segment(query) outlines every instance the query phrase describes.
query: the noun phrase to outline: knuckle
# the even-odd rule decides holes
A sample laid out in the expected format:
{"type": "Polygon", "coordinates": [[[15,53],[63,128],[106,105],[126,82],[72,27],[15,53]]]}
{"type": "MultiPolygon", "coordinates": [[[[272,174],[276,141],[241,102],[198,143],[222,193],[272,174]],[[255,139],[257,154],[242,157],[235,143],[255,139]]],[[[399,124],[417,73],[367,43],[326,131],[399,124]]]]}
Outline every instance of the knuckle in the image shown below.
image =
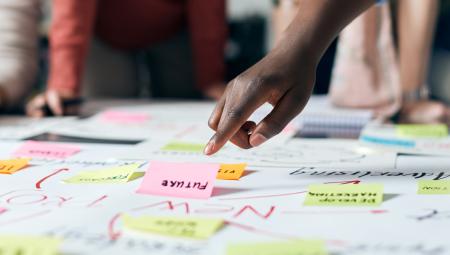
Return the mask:
{"type": "Polygon", "coordinates": [[[214,119],[214,117],[211,117],[208,121],[208,125],[211,129],[216,130],[217,128],[217,124],[214,119]]]}
{"type": "Polygon", "coordinates": [[[233,119],[233,120],[237,119],[241,119],[244,115],[244,112],[242,108],[238,107],[232,107],[227,111],[226,115],[228,119],[233,119]]]}

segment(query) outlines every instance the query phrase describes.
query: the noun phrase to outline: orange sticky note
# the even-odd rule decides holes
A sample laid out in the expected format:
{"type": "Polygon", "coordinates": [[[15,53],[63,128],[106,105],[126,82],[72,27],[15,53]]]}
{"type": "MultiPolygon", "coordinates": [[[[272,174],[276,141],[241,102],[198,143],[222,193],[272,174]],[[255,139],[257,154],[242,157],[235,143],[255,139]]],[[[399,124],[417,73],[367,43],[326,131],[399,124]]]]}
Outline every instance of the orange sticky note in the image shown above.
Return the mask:
{"type": "Polygon", "coordinates": [[[217,179],[226,180],[239,180],[240,178],[243,174],[247,165],[248,164],[243,163],[241,164],[221,164],[218,172],[217,179]]]}
{"type": "Polygon", "coordinates": [[[137,191],[138,193],[154,195],[177,197],[190,198],[206,199],[211,196],[218,169],[221,167],[217,164],[191,163],[178,163],[156,162],[151,162],[149,168],[146,173],[140,187],[137,191]]]}
{"type": "Polygon", "coordinates": [[[80,150],[79,146],[60,144],[50,143],[34,141],[27,141],[16,151],[14,152],[14,156],[18,157],[35,158],[61,159],[63,159],[73,155],[79,152],[80,150]]]}
{"type": "Polygon", "coordinates": [[[0,160],[0,174],[12,174],[22,169],[28,165],[29,159],[12,159],[10,160],[0,160]]]}

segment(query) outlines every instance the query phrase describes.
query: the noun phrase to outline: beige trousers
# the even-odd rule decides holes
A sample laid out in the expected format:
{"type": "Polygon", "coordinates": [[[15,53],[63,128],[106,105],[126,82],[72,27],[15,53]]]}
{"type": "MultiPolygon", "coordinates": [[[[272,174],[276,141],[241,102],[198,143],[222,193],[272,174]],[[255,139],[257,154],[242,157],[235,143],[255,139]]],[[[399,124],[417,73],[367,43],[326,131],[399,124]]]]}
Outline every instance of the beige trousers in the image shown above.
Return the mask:
{"type": "Polygon", "coordinates": [[[86,98],[127,98],[146,97],[150,96],[160,98],[198,98],[202,95],[195,87],[192,63],[191,50],[187,33],[182,33],[172,39],[163,43],[153,45],[147,49],[137,52],[128,52],[113,48],[97,39],[92,42],[84,74],[82,88],[82,95],[86,98]]]}

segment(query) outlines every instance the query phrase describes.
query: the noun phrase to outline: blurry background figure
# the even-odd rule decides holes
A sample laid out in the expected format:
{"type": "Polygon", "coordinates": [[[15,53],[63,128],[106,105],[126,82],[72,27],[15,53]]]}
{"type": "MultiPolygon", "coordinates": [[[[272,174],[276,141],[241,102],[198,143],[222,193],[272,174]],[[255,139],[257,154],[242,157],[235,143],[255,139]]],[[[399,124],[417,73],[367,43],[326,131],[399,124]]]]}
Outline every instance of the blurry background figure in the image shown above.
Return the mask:
{"type": "Polygon", "coordinates": [[[373,109],[377,116],[386,117],[392,116],[400,107],[401,90],[398,65],[394,46],[391,20],[389,6],[388,4],[377,7],[373,7],[355,20],[341,32],[339,37],[337,54],[330,90],[330,98],[334,104],[343,107],[373,109]]]}
{"type": "MultiPolygon", "coordinates": [[[[430,57],[435,36],[436,23],[439,12],[440,0],[429,0],[425,1],[415,0],[400,0],[396,6],[398,15],[398,33],[399,55],[400,73],[403,96],[403,105],[399,117],[400,122],[425,123],[443,123],[450,124],[450,108],[444,103],[437,101],[433,101],[432,93],[430,97],[429,88],[430,90],[428,75],[430,71],[430,57]]],[[[441,84],[447,88],[450,84],[441,84]]],[[[449,0],[444,0],[443,3],[449,0]]]]}
{"type": "Polygon", "coordinates": [[[225,88],[224,78],[225,74],[224,51],[226,40],[226,31],[225,0],[179,0],[175,1],[159,0],[142,1],[138,0],[123,1],[119,0],[53,0],[53,23],[50,36],[50,68],[47,92],[37,96],[28,104],[27,111],[31,116],[43,116],[42,106],[47,105],[58,115],[63,114],[62,101],[76,99],[82,95],[88,97],[135,97],[141,95],[142,66],[147,66],[150,70],[151,95],[158,97],[198,98],[203,97],[218,98],[225,88]],[[88,52],[90,43],[93,47],[88,52]]]}
{"type": "Polygon", "coordinates": [[[12,0],[0,0],[0,107],[2,111],[12,111],[23,104],[34,83],[37,76],[38,56],[38,23],[40,15],[40,7],[39,0],[16,1],[12,0]]]}
{"type": "Polygon", "coordinates": [[[395,114],[396,119],[401,122],[424,123],[450,123],[450,109],[442,103],[430,100],[428,93],[428,87],[427,76],[435,28],[436,18],[438,14],[438,0],[421,1],[417,0],[402,0],[396,2],[397,34],[391,31],[391,17],[387,4],[372,8],[347,27],[341,34],[339,41],[339,48],[330,91],[332,101],[339,106],[375,109],[377,115],[383,117],[389,117],[395,114]],[[395,34],[397,35],[397,49],[395,52],[393,39],[395,34]]]}
{"type": "Polygon", "coordinates": [[[434,50],[432,58],[432,65],[430,69],[431,71],[429,75],[431,96],[436,99],[441,100],[450,106],[450,34],[450,0],[442,0],[440,4],[440,13],[437,26],[437,31],[434,46],[434,50]]]}
{"type": "MultiPolygon", "coordinates": [[[[388,4],[372,8],[347,27],[340,35],[330,89],[330,96],[334,104],[345,107],[367,108],[374,109],[379,116],[388,117],[395,115],[400,122],[430,123],[439,122],[449,123],[450,117],[449,108],[443,103],[436,101],[431,101],[428,95],[428,82],[427,77],[439,4],[438,0],[401,0],[390,1],[394,8],[391,12],[388,4]]],[[[296,7],[296,0],[276,0],[279,6],[274,12],[274,20],[275,42],[281,36],[284,29],[291,19],[296,7]]],[[[439,85],[432,86],[432,92],[441,90],[450,87],[442,82],[443,78],[439,78],[439,85]]],[[[443,38],[449,38],[444,27],[443,38]]],[[[448,98],[450,102],[450,89],[447,89],[448,98]]]]}

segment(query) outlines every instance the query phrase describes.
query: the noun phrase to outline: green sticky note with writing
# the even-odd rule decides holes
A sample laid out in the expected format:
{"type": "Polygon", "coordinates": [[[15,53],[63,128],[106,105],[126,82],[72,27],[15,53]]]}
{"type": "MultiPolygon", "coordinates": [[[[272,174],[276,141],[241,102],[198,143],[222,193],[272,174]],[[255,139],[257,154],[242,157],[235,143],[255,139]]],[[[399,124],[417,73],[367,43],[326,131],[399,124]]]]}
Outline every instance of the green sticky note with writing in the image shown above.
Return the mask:
{"type": "Polygon", "coordinates": [[[65,183],[74,184],[110,184],[125,183],[136,177],[135,170],[139,168],[141,164],[132,164],[114,167],[93,171],[87,171],[81,172],[75,176],[68,179],[64,180],[65,183]]]}
{"type": "Polygon", "coordinates": [[[62,241],[61,239],[48,237],[38,236],[16,235],[0,235],[0,254],[17,254],[30,255],[34,254],[45,255],[59,255],[59,247],[62,241]]]}
{"type": "Polygon", "coordinates": [[[187,238],[198,239],[205,239],[209,237],[219,230],[223,225],[223,220],[219,219],[184,217],[171,217],[149,216],[132,217],[128,215],[123,215],[123,221],[124,227],[129,229],[156,234],[159,234],[167,236],[187,238]]]}
{"type": "Polygon", "coordinates": [[[178,141],[172,141],[164,146],[162,149],[164,151],[169,151],[188,152],[192,152],[199,153],[203,152],[204,146],[206,145],[202,144],[194,143],[178,141]]]}
{"type": "Polygon", "coordinates": [[[324,242],[319,240],[298,240],[300,241],[278,242],[252,243],[232,244],[227,247],[227,255],[326,255],[328,254],[325,248],[324,242]]]}
{"type": "Polygon", "coordinates": [[[414,138],[439,138],[448,136],[448,129],[447,125],[441,124],[401,124],[396,126],[396,134],[401,137],[414,138]]]}
{"type": "Polygon", "coordinates": [[[420,180],[418,183],[418,194],[450,194],[450,181],[448,180],[420,180]]]}
{"type": "Polygon", "coordinates": [[[345,185],[339,184],[321,184],[317,185],[309,185],[308,192],[304,204],[308,206],[379,206],[383,200],[383,185],[379,184],[349,184],[345,185]]]}

